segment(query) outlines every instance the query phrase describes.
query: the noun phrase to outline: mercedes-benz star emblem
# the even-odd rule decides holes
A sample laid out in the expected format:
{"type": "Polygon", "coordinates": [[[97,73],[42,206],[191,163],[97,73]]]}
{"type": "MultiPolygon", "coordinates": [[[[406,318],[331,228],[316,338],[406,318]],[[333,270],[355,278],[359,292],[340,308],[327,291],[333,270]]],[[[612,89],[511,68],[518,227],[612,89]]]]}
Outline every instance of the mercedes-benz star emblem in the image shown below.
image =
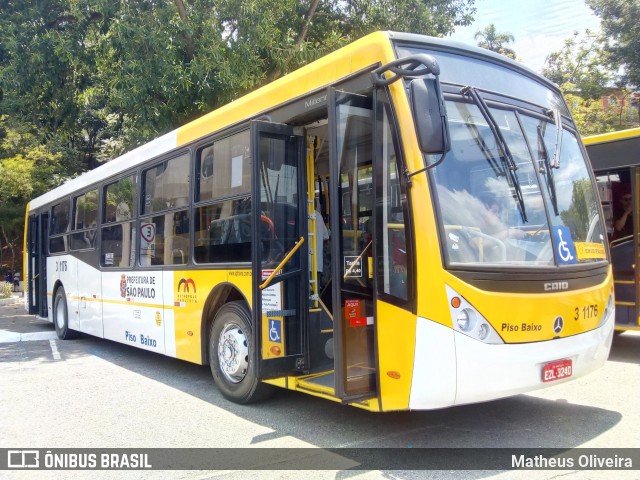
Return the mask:
{"type": "Polygon", "coordinates": [[[554,321],[554,323],[553,328],[556,335],[560,334],[563,329],[564,324],[563,319],[562,317],[558,316],[554,321]]]}

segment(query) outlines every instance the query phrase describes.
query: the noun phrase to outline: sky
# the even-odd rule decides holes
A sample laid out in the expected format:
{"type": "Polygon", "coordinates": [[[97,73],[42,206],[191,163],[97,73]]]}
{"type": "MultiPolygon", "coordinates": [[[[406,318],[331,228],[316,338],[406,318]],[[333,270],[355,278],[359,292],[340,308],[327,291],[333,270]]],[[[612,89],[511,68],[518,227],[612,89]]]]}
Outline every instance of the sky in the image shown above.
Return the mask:
{"type": "Polygon", "coordinates": [[[540,72],[544,64],[546,56],[555,51],[562,49],[565,39],[572,37],[575,31],[582,33],[587,29],[598,30],[600,22],[583,0],[475,0],[476,13],[474,22],[469,27],[457,27],[456,32],[448,38],[472,45],[477,45],[477,41],[473,38],[475,33],[493,22],[498,33],[510,33],[515,37],[515,41],[509,45],[516,53],[519,60],[531,69],[540,72]]]}

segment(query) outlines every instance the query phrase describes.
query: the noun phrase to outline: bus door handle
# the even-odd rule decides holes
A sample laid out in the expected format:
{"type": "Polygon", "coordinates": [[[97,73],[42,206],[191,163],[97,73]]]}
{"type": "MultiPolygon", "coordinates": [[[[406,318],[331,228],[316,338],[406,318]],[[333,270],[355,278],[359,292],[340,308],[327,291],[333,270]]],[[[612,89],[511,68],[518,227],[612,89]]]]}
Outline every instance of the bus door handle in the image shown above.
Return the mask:
{"type": "Polygon", "coordinates": [[[268,287],[271,282],[276,275],[293,256],[297,252],[304,242],[304,238],[302,235],[292,248],[289,253],[285,256],[277,267],[273,271],[269,276],[259,287],[262,290],[268,287]]]}

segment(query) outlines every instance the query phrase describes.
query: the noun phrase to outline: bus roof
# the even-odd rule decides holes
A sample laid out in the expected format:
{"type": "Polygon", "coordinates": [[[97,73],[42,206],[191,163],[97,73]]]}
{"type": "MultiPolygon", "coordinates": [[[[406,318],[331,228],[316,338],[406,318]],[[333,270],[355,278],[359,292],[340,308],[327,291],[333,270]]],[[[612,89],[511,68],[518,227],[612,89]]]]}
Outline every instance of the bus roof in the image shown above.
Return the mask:
{"type": "Polygon", "coordinates": [[[640,136],[640,128],[634,128],[625,130],[601,134],[591,136],[583,137],[583,141],[585,145],[591,145],[610,142],[636,137],[640,136]]]}
{"type": "Polygon", "coordinates": [[[592,167],[596,171],[602,171],[632,166],[640,164],[640,128],[635,128],[626,130],[591,136],[583,138],[592,167]]]}

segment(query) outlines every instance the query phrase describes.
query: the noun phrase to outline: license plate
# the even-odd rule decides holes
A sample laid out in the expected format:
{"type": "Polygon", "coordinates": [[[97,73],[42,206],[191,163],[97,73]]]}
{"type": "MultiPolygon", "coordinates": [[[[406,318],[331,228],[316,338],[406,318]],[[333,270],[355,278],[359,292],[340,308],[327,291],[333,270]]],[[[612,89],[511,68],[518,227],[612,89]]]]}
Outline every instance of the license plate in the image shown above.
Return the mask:
{"type": "Polygon", "coordinates": [[[561,360],[548,363],[543,366],[542,373],[542,378],[543,382],[548,382],[557,380],[569,377],[572,375],[572,360],[568,359],[569,360],[561,360]]]}

